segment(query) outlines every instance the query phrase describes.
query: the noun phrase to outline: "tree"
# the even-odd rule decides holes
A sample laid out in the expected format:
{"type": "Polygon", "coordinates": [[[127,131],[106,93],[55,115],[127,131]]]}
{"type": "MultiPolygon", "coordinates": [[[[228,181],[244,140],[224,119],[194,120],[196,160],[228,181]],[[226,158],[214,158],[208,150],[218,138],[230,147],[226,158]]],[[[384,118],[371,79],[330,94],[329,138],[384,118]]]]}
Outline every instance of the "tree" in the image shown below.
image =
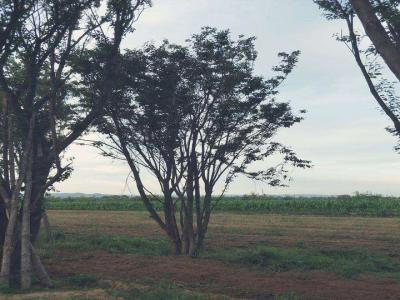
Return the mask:
{"type": "Polygon", "coordinates": [[[3,151],[0,181],[0,214],[5,215],[5,222],[0,224],[0,237],[4,236],[2,243],[2,260],[0,278],[3,284],[29,288],[31,284],[31,273],[32,267],[45,286],[52,286],[51,282],[33,246],[39,231],[40,222],[43,214],[43,198],[46,191],[56,183],[67,178],[71,170],[70,164],[63,164],[66,148],[82,134],[103,111],[104,104],[113,88],[113,64],[119,53],[120,44],[126,33],[132,30],[132,24],[150,2],[146,0],[124,1],[117,0],[53,1],[42,0],[22,1],[11,1],[3,0],[0,9],[1,38],[5,33],[6,38],[0,40],[0,91],[2,91],[2,135],[0,139],[3,151]],[[79,76],[72,67],[72,60],[84,54],[87,48],[109,48],[106,64],[108,72],[103,81],[103,101],[92,102],[88,99],[83,99],[76,91],[81,83],[79,76]]]}
{"type": "MultiPolygon", "coordinates": [[[[326,17],[330,20],[335,19],[345,20],[347,27],[347,34],[338,36],[338,40],[345,43],[354,57],[357,64],[360,69],[372,95],[382,110],[391,120],[393,127],[387,130],[397,137],[400,135],[400,100],[395,91],[398,82],[388,80],[384,75],[384,69],[381,64],[384,63],[400,81],[400,13],[399,6],[400,2],[396,0],[370,0],[366,1],[352,0],[314,0],[324,12],[326,17]],[[358,32],[355,25],[357,17],[365,29],[365,34],[358,32]],[[367,36],[369,38],[368,42],[365,42],[367,36]]],[[[399,146],[395,148],[399,151],[399,146]]]]}
{"type": "MultiPolygon", "coordinates": [[[[214,28],[204,27],[201,33],[192,37],[186,46],[173,45],[166,41],[159,47],[148,45],[143,49],[127,53],[124,57],[124,64],[120,67],[118,80],[121,84],[118,95],[122,105],[107,107],[107,114],[98,125],[98,130],[108,137],[107,141],[94,143],[106,155],[127,160],[140,195],[150,215],[165,232],[173,244],[175,253],[195,256],[202,249],[211,214],[220,197],[215,197],[216,184],[223,182],[222,196],[236,175],[243,174],[251,178],[265,181],[272,185],[282,185],[287,176],[288,166],[309,168],[309,162],[298,158],[292,150],[272,140],[280,128],[288,128],[301,121],[302,117],[293,114],[288,103],[276,101],[277,89],[294,68],[299,52],[281,53],[282,63],[273,69],[278,75],[268,80],[254,74],[254,63],[257,57],[253,38],[239,37],[236,41],[231,38],[229,31],[219,31],[214,28]],[[158,181],[162,196],[153,195],[143,182],[141,168],[153,175],[158,181]],[[254,164],[274,155],[281,156],[280,163],[265,170],[249,171],[254,164]],[[160,201],[163,205],[163,217],[154,208],[153,201],[160,201]]],[[[88,88],[92,91],[98,89],[93,81],[88,81],[88,88]]]]}
{"type": "Polygon", "coordinates": [[[399,48],[400,34],[400,12],[399,7],[400,1],[396,0],[378,0],[374,1],[350,0],[351,3],[364,28],[366,33],[373,43],[377,51],[394,74],[400,81],[400,52],[399,48]]]}

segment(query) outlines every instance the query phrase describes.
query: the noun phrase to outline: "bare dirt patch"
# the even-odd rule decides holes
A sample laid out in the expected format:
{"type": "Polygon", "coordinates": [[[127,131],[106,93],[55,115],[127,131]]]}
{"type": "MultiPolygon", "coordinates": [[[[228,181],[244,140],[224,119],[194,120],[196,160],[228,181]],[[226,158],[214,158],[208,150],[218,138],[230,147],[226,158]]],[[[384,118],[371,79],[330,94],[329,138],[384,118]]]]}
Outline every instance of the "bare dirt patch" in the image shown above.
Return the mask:
{"type": "Polygon", "coordinates": [[[399,299],[400,291],[400,283],[390,280],[365,277],[359,280],[342,279],[333,274],[325,272],[293,272],[269,273],[252,270],[238,266],[233,266],[212,260],[204,259],[194,259],[183,257],[154,257],[126,254],[112,254],[103,252],[87,253],[68,253],[63,252],[62,256],[69,259],[59,262],[47,262],[47,266],[52,273],[57,276],[80,274],[100,275],[104,278],[115,279],[122,279],[127,281],[142,280],[149,278],[156,280],[161,280],[183,285],[198,291],[226,294],[233,297],[251,299],[268,299],[276,295],[284,294],[290,291],[300,295],[306,299],[399,299]]]}
{"type": "MultiPolygon", "coordinates": [[[[212,259],[193,259],[182,257],[154,257],[129,254],[117,254],[97,251],[88,253],[81,253],[64,251],[55,255],[64,258],[60,261],[46,260],[50,271],[57,277],[80,274],[95,275],[105,279],[135,281],[150,279],[184,285],[185,288],[203,292],[223,294],[238,298],[257,299],[268,299],[276,295],[293,292],[307,299],[400,299],[400,283],[394,280],[363,276],[356,280],[342,278],[332,273],[316,271],[308,272],[293,271],[276,273],[263,271],[237,265],[229,265],[212,259]]],[[[224,213],[213,216],[207,243],[208,247],[230,249],[253,246],[261,242],[280,247],[333,248],[344,249],[365,248],[374,253],[381,253],[399,258],[398,250],[400,246],[400,222],[398,218],[375,218],[262,215],[245,215],[224,213]]],[[[145,212],[75,211],[50,211],[50,218],[54,227],[69,233],[135,236],[153,238],[164,237],[163,233],[145,212]]]]}

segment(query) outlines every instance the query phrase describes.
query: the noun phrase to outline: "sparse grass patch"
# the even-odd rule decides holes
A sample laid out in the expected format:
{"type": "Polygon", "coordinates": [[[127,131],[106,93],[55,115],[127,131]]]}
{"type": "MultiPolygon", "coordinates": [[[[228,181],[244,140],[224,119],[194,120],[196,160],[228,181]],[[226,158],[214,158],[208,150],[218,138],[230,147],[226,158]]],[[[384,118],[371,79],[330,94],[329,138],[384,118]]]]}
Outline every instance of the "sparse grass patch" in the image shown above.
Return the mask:
{"type": "Polygon", "coordinates": [[[98,298],[89,296],[73,296],[67,299],[65,300],[98,300],[98,298]]]}
{"type": "Polygon", "coordinates": [[[272,227],[263,229],[259,229],[249,228],[237,226],[215,226],[213,227],[212,228],[212,232],[215,233],[223,233],[223,234],[227,233],[232,235],[235,234],[239,235],[248,234],[255,234],[260,233],[266,236],[281,236],[285,235],[285,230],[280,228],[272,227]]]}
{"type": "Polygon", "coordinates": [[[158,284],[144,288],[134,288],[127,290],[123,290],[111,291],[110,293],[112,296],[128,300],[129,299],[154,300],[212,300],[220,300],[229,299],[228,297],[220,296],[217,297],[193,292],[169,283],[163,282],[158,283],[158,284]]]}
{"type": "Polygon", "coordinates": [[[293,292],[290,292],[280,295],[274,297],[274,300],[298,300],[303,299],[295,293],[293,292]]]}
{"type": "Polygon", "coordinates": [[[208,253],[204,253],[203,257],[218,259],[228,263],[237,263],[265,268],[270,271],[281,272],[292,270],[321,270],[335,272],[347,278],[351,278],[364,273],[371,273],[382,276],[396,278],[400,275],[400,263],[397,261],[385,255],[372,254],[365,250],[359,249],[350,250],[330,249],[316,250],[318,249],[290,248],[282,248],[260,245],[253,248],[246,248],[223,250],[215,250],[208,253]]]}
{"type": "Polygon", "coordinates": [[[141,237],[115,236],[111,236],[101,235],[91,236],[79,234],[65,234],[61,232],[58,232],[54,235],[55,239],[53,242],[47,243],[42,240],[39,243],[41,250],[46,258],[51,257],[54,250],[58,249],[78,251],[89,251],[100,250],[115,253],[134,253],[138,254],[159,256],[168,255],[171,253],[171,247],[168,241],[163,239],[152,240],[141,237]]]}
{"type": "Polygon", "coordinates": [[[19,289],[21,288],[15,287],[10,287],[2,282],[0,282],[0,298],[1,300],[3,299],[1,296],[2,295],[12,296],[13,295],[23,295],[35,292],[39,292],[41,291],[48,290],[47,289],[40,286],[39,281],[35,276],[32,279],[32,286],[30,289],[24,290],[19,289]]]}
{"type": "Polygon", "coordinates": [[[82,289],[83,288],[87,288],[95,286],[98,284],[98,278],[94,276],[88,275],[78,274],[80,275],[69,276],[71,277],[66,278],[66,283],[74,287],[82,289]]]}
{"type": "Polygon", "coordinates": [[[19,291],[17,290],[16,290],[12,288],[11,288],[7,285],[0,281],[0,295],[3,294],[13,294],[17,292],[19,291]]]}

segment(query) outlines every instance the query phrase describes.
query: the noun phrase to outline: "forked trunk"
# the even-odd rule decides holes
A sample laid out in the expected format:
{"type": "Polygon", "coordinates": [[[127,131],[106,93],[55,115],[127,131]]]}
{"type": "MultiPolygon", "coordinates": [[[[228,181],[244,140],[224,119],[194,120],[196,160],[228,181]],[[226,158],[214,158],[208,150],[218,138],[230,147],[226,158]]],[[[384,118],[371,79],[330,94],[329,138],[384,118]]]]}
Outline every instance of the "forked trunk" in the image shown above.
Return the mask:
{"type": "MultiPolygon", "coordinates": [[[[29,125],[29,130],[26,141],[18,179],[12,191],[12,195],[10,200],[9,219],[5,235],[0,276],[0,281],[7,286],[10,286],[11,282],[11,272],[16,269],[13,265],[13,260],[17,260],[15,256],[16,251],[14,251],[15,246],[20,242],[17,228],[19,227],[18,212],[19,197],[22,185],[26,178],[29,170],[29,165],[31,161],[33,145],[33,136],[35,120],[35,115],[32,115],[29,125]],[[14,258],[12,257],[14,252],[14,258]]],[[[9,152],[13,157],[14,151],[13,143],[10,142],[10,150],[9,152]]],[[[10,141],[13,141],[12,134],[10,134],[10,141]]],[[[14,169],[13,164],[10,169],[14,169]]],[[[10,159],[11,162],[14,159],[10,159]]]]}

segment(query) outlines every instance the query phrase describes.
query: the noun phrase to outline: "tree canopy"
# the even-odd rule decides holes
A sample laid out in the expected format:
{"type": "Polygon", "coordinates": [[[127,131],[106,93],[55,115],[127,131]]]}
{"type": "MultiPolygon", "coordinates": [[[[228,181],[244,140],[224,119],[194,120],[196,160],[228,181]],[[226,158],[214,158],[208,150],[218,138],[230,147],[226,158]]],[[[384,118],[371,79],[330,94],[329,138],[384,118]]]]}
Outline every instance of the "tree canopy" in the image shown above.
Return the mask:
{"type": "MultiPolygon", "coordinates": [[[[301,121],[303,110],[297,114],[293,113],[288,102],[277,101],[278,88],[295,66],[300,52],[280,53],[281,63],[272,70],[277,74],[268,80],[254,74],[254,64],[257,57],[253,37],[248,38],[241,36],[235,41],[228,30],[219,31],[215,28],[205,27],[200,34],[194,34],[184,47],[164,41],[160,46],[150,44],[139,50],[127,52],[122,59],[123,63],[119,69],[118,80],[120,87],[116,94],[124,104],[108,106],[106,116],[98,125],[98,130],[109,138],[107,142],[95,143],[107,155],[119,158],[123,156],[128,162],[140,193],[151,215],[176,243],[178,253],[183,240],[186,253],[193,254],[201,248],[211,212],[216,200],[212,198],[218,183],[223,182],[223,193],[236,175],[243,174],[253,179],[263,180],[274,186],[285,184],[289,166],[304,168],[309,167],[309,162],[298,158],[293,150],[273,140],[280,128],[288,128],[301,121]],[[142,182],[140,171],[141,166],[147,169],[159,182],[165,206],[165,221],[160,217],[152,206],[152,196],[142,182]],[[255,164],[277,154],[280,158],[278,163],[267,168],[253,169],[255,164]],[[175,216],[177,201],[173,196],[180,199],[181,234],[175,216]],[[194,209],[197,229],[192,224],[194,209]]],[[[100,90],[89,74],[87,73],[89,91],[100,90]]]]}

